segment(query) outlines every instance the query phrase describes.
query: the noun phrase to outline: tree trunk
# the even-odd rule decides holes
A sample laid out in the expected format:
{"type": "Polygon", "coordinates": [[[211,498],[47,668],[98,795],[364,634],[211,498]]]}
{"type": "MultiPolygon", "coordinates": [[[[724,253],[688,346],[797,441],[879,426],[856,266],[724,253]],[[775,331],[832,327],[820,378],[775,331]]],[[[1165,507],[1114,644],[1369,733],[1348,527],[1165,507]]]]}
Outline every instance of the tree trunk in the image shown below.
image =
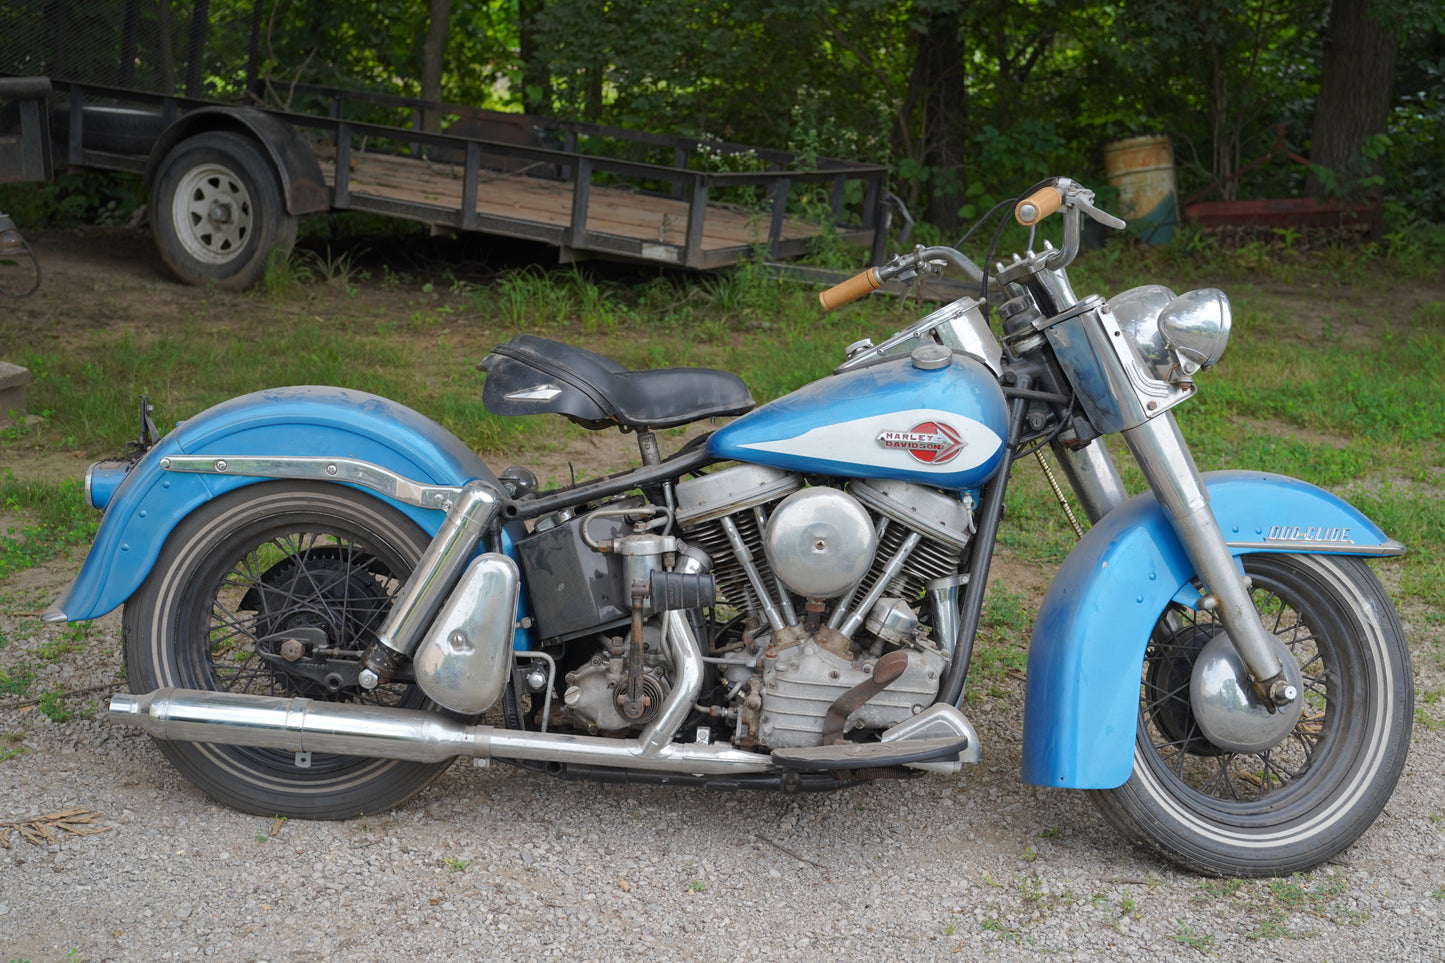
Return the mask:
{"type": "Polygon", "coordinates": [[[1314,112],[1310,158],[1313,163],[1334,172],[1334,186],[1312,174],[1307,183],[1307,194],[1323,198],[1332,186],[1348,188],[1348,181],[1369,172],[1361,164],[1361,150],[1370,136],[1386,132],[1395,78],[1398,37],[1375,16],[1373,0],[1333,0],[1325,38],[1321,85],[1314,112]]]}
{"type": "Polygon", "coordinates": [[[1230,179],[1236,168],[1236,152],[1232,147],[1231,140],[1237,140],[1237,135],[1231,139],[1229,78],[1224,55],[1218,43],[1212,42],[1208,44],[1211,66],[1211,86],[1208,100],[1211,125],[1212,174],[1217,183],[1223,182],[1220,195],[1222,200],[1236,200],[1238,193],[1238,180],[1230,179]]]}
{"type": "Polygon", "coordinates": [[[918,42],[917,58],[911,84],[921,101],[920,115],[922,162],[929,172],[929,191],[923,217],[947,233],[956,233],[963,226],[960,211],[966,196],[966,174],[964,164],[969,146],[966,52],[962,41],[963,21],[959,11],[930,13],[918,42]]]}
{"type": "MultiPolygon", "coordinates": [[[[428,25],[423,44],[423,60],[421,76],[421,97],[423,101],[438,102],[442,100],[441,84],[445,60],[451,5],[451,0],[428,0],[428,25]]],[[[423,114],[423,130],[434,133],[440,132],[442,119],[439,111],[425,110],[423,114]]]]}
{"type": "Polygon", "coordinates": [[[522,63],[522,107],[526,114],[551,115],[551,78],[548,64],[540,57],[536,23],[543,9],[545,0],[518,0],[518,14],[519,52],[522,63]]]}

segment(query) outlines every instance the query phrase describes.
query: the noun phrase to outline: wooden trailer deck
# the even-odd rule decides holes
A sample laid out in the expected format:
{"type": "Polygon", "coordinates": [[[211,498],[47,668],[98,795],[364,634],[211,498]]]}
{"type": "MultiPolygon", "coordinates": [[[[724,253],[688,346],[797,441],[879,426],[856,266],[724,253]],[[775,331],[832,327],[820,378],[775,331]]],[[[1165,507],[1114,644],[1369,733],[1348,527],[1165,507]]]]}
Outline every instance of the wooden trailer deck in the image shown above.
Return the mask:
{"type": "Polygon", "coordinates": [[[185,140],[213,130],[245,136],[263,148],[293,215],[357,209],[444,227],[554,244],[564,260],[595,256],[665,263],[697,271],[726,267],[760,251],[772,261],[804,256],[824,238],[867,248],[869,264],[883,260],[889,211],[886,167],[745,145],[493,110],[302,81],[303,71],[267,74],[259,5],[244,55],[235,42],[240,21],[228,17],[224,43],[211,50],[211,7],[198,3],[187,17],[156,0],[46,0],[44,15],[0,38],[0,74],[46,74],[55,90],[48,103],[54,158],[73,167],[139,173],[154,180],[167,154],[185,140]],[[166,22],[187,23],[185,52],[149,40],[149,24],[166,22]],[[107,36],[75,29],[82,6],[87,17],[105,10],[120,29],[107,36]]]}
{"type": "MultiPolygon", "coordinates": [[[[339,193],[334,158],[321,159],[322,172],[336,207],[394,213],[398,205],[408,210],[435,209],[438,223],[499,235],[547,241],[572,256],[591,251],[688,266],[712,267],[730,264],[758,246],[769,246],[770,212],[748,211],[729,205],[707,202],[701,212],[695,255],[689,264],[689,219],[695,213],[689,200],[613,186],[586,185],[587,200],[579,209],[576,182],[487,169],[477,171],[474,203],[467,205],[467,167],[396,155],[353,152],[339,193]],[[574,230],[574,218],[585,212],[580,238],[574,230]],[[465,217],[469,208],[475,219],[465,217]]],[[[821,232],[820,226],[785,215],[775,244],[782,257],[804,252],[821,232]]],[[[872,231],[843,232],[848,243],[871,244],[872,231]]]]}
{"type": "Polygon", "coordinates": [[[576,122],[569,122],[313,85],[296,85],[293,93],[313,109],[281,116],[298,129],[310,128],[334,208],[370,210],[462,229],[541,241],[557,246],[565,260],[600,254],[707,270],[732,265],[761,247],[772,260],[805,256],[824,232],[821,226],[789,214],[789,202],[806,190],[829,197],[826,209],[833,231],[845,244],[867,246],[874,263],[883,256],[887,167],[820,158],[813,169],[799,169],[796,154],[576,122]],[[742,157],[758,171],[702,171],[692,161],[704,151],[713,158],[742,157]],[[422,133],[424,113],[429,110],[450,119],[451,126],[441,134],[422,133]],[[376,124],[365,119],[380,109],[405,120],[406,126],[376,124]],[[716,201],[720,194],[750,197],[749,208],[716,201]]]}

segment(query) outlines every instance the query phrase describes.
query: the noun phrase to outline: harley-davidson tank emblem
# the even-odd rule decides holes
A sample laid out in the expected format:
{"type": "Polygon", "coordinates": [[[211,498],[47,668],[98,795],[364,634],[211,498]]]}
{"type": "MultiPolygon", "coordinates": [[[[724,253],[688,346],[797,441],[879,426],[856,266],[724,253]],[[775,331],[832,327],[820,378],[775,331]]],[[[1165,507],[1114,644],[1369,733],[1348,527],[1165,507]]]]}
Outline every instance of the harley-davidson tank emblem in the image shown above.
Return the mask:
{"type": "Polygon", "coordinates": [[[878,442],[882,447],[903,449],[919,461],[930,464],[943,464],[956,457],[966,444],[957,430],[950,425],[931,421],[921,423],[906,431],[884,431],[878,437],[878,442]]]}

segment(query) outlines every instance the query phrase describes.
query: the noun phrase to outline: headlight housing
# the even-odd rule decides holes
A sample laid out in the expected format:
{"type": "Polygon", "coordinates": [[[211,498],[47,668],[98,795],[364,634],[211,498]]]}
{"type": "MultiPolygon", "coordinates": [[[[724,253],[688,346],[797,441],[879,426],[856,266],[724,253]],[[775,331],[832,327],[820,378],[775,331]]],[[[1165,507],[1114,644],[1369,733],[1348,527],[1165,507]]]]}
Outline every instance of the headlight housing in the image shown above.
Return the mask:
{"type": "Polygon", "coordinates": [[[1215,288],[1206,288],[1188,292],[1176,298],[1165,307],[1158,319],[1158,328],[1177,356],[1179,366],[1185,378],[1218,361],[1227,347],[1232,321],[1229,299],[1223,291],[1215,288]]]}
{"type": "Polygon", "coordinates": [[[1169,288],[1158,285],[1146,285],[1123,292],[1107,302],[1114,323],[1126,336],[1146,368],[1157,380],[1168,383],[1188,382],[1195,372],[1218,361],[1226,348],[1231,326],[1231,313],[1228,297],[1223,291],[1213,288],[1200,289],[1177,296],[1169,288]]]}

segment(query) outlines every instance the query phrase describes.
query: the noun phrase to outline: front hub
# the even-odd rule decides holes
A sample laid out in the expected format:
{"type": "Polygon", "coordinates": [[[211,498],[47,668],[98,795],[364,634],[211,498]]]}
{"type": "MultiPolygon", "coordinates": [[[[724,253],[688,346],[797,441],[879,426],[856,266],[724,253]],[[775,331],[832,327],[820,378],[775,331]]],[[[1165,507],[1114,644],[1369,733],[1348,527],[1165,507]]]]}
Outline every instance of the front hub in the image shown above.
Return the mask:
{"type": "MultiPolygon", "coordinates": [[[[1212,744],[1234,752],[1257,753],[1276,745],[1292,731],[1302,711],[1305,699],[1298,697],[1281,706],[1270,706],[1260,694],[1229,636],[1220,632],[1203,646],[1194,665],[1190,682],[1190,702],[1198,726],[1212,744]]],[[[1297,694],[1302,692],[1301,672],[1297,661],[1287,646],[1274,635],[1266,633],[1265,637],[1281,663],[1283,679],[1297,694]]]]}

